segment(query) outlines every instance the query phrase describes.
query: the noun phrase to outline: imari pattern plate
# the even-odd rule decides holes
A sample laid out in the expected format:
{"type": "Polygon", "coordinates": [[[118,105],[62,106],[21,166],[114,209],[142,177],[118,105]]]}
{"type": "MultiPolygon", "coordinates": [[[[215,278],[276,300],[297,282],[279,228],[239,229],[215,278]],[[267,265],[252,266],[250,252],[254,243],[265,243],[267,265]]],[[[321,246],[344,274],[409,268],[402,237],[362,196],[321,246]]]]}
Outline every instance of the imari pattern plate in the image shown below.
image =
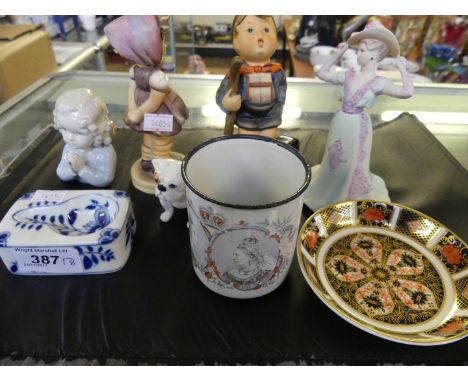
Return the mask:
{"type": "Polygon", "coordinates": [[[457,341],[468,335],[468,247],[459,237],[435,220],[417,211],[397,204],[372,201],[346,201],[322,208],[310,217],[302,227],[298,241],[298,258],[304,277],[318,297],[336,313],[349,322],[370,333],[397,342],[419,345],[438,345],[457,341]]]}

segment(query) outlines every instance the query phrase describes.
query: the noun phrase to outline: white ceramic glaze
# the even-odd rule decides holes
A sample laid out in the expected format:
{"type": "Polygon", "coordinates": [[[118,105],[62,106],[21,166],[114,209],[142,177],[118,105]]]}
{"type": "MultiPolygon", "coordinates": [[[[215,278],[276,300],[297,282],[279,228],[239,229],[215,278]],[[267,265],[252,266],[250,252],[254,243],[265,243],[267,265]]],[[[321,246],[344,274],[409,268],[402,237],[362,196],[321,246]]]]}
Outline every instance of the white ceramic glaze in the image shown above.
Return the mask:
{"type": "Polygon", "coordinates": [[[164,211],[160,216],[161,221],[168,222],[172,217],[174,212],[174,208],[186,208],[186,187],[181,174],[181,167],[182,161],[173,159],[160,158],[162,159],[153,159],[152,162],[154,170],[155,183],[155,195],[159,200],[164,211]]]}
{"type": "Polygon", "coordinates": [[[278,287],[286,276],[292,261],[302,208],[302,194],[310,181],[310,171],[305,161],[295,149],[271,139],[245,135],[216,138],[195,148],[187,157],[183,164],[183,176],[187,186],[187,198],[193,266],[198,277],[210,289],[225,296],[237,298],[250,298],[265,295],[278,287]]]}
{"type": "Polygon", "coordinates": [[[313,47],[310,51],[309,59],[312,66],[325,64],[326,62],[330,60],[330,58],[336,54],[337,50],[335,47],[320,45],[322,46],[317,46],[313,47]]]}
{"type": "MultiPolygon", "coordinates": [[[[377,70],[376,73],[378,76],[385,77],[393,81],[399,81],[401,78],[400,72],[396,71],[388,70],[377,70]]],[[[434,82],[429,78],[418,74],[412,73],[408,73],[413,83],[430,83],[434,82]]],[[[343,72],[347,70],[347,68],[340,66],[335,65],[330,68],[330,72],[343,72]]],[[[314,72],[318,72],[321,69],[322,65],[315,65],[314,68],[314,72]]],[[[359,71],[359,64],[354,68],[359,71]]]]}
{"type": "Polygon", "coordinates": [[[15,202],[0,223],[0,255],[7,269],[14,274],[64,274],[53,270],[31,266],[26,267],[19,264],[22,260],[17,253],[26,248],[39,253],[51,252],[55,249],[67,249],[77,254],[82,263],[82,267],[77,268],[77,273],[91,274],[113,272],[123,267],[128,259],[133,243],[136,224],[129,197],[125,192],[112,190],[82,190],[78,191],[61,191],[63,200],[37,199],[37,193],[25,194],[15,202]]]}
{"type": "MultiPolygon", "coordinates": [[[[396,58],[392,57],[387,57],[378,63],[377,68],[381,70],[390,71],[398,71],[397,60],[396,58]]],[[[406,70],[410,73],[415,73],[419,72],[420,68],[419,64],[415,62],[407,60],[406,63],[406,70]]]]}
{"type": "Polygon", "coordinates": [[[66,91],[56,101],[54,112],[54,120],[55,128],[61,132],[65,143],[61,159],[56,171],[59,178],[66,182],[76,180],[97,187],[104,187],[110,184],[114,177],[117,159],[115,151],[112,145],[110,136],[114,123],[109,119],[106,105],[88,89],[81,88],[66,91]]]}
{"type": "Polygon", "coordinates": [[[340,61],[340,64],[341,68],[350,69],[358,69],[360,68],[357,62],[357,55],[356,50],[352,49],[348,49],[343,55],[340,61]]]}

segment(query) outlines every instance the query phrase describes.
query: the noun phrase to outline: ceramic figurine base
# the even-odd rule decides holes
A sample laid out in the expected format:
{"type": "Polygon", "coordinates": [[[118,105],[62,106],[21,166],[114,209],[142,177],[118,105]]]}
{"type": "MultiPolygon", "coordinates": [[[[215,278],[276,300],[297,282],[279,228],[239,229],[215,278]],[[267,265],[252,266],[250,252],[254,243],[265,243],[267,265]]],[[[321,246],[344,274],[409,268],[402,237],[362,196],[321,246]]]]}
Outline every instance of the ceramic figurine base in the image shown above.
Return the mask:
{"type": "MultiPolygon", "coordinates": [[[[155,192],[156,183],[152,173],[143,171],[140,164],[141,159],[137,159],[132,166],[131,171],[131,177],[134,187],[143,192],[149,194],[153,195],[155,192]]],[[[175,152],[171,152],[171,159],[184,160],[184,155],[180,153],[175,152]]]]}
{"type": "Polygon", "coordinates": [[[6,267],[11,273],[25,275],[52,275],[95,274],[113,272],[122,268],[127,262],[133,243],[136,224],[130,200],[126,192],[111,190],[81,190],[79,191],[40,191],[26,194],[16,201],[0,223],[0,255],[6,267]]]}

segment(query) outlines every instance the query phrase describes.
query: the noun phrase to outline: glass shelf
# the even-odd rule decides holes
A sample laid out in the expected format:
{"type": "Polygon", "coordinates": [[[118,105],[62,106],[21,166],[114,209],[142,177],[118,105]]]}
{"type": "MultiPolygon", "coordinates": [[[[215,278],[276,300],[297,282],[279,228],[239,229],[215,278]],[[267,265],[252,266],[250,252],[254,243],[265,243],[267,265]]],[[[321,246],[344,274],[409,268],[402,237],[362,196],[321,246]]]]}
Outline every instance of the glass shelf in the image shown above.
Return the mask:
{"type": "MultiPolygon", "coordinates": [[[[127,73],[109,72],[77,71],[57,74],[39,81],[15,97],[0,106],[0,174],[5,174],[8,167],[20,154],[38,139],[45,130],[51,128],[53,121],[52,112],[56,100],[60,94],[69,89],[84,87],[90,88],[98,96],[106,102],[111,116],[118,128],[125,128],[121,117],[126,108],[128,77],[127,73]]],[[[394,118],[404,111],[415,114],[464,167],[468,170],[468,85],[428,84],[416,85],[415,95],[406,101],[384,96],[380,96],[370,113],[374,125],[394,118]]],[[[338,100],[339,86],[327,84],[315,79],[306,79],[288,78],[288,90],[281,128],[288,130],[301,128],[320,129],[327,129],[333,115],[340,105],[338,100]]],[[[185,101],[190,111],[190,117],[183,128],[188,129],[209,127],[222,129],[224,124],[224,114],[215,103],[215,95],[222,77],[218,75],[183,75],[174,74],[169,75],[171,86],[185,101]]]]}

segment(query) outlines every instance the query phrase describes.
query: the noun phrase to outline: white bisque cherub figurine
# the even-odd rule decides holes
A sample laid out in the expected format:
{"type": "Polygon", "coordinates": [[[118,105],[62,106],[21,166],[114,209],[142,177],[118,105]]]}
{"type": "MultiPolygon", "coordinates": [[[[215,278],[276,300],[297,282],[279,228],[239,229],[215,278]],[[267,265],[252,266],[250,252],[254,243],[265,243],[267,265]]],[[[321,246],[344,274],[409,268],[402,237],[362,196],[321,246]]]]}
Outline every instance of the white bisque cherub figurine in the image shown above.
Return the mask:
{"type": "Polygon", "coordinates": [[[412,81],[406,70],[406,60],[399,55],[399,44],[394,34],[377,21],[367,25],[363,31],[352,34],[347,43],[341,43],[336,54],[316,74],[322,80],[343,86],[341,93],[342,107],[334,116],[330,125],[325,153],[321,164],[312,168],[312,180],[305,194],[304,203],[314,211],[329,204],[344,200],[371,199],[382,201],[391,201],[384,181],[381,177],[371,173],[369,168],[372,143],[372,124],[367,109],[373,105],[377,96],[381,94],[398,98],[410,98],[413,94],[414,90],[412,81]],[[401,75],[402,86],[396,86],[389,79],[376,75],[377,63],[387,56],[397,57],[397,65],[401,75]],[[349,46],[357,46],[357,62],[360,66],[360,71],[353,69],[343,72],[333,72],[329,70],[342,58],[349,46]]]}
{"type": "Polygon", "coordinates": [[[154,170],[154,177],[156,181],[155,195],[159,200],[164,211],[160,216],[161,221],[168,222],[172,217],[174,212],[174,208],[182,209],[187,207],[186,198],[186,187],[181,174],[181,161],[173,159],[160,158],[162,159],[153,159],[152,163],[154,170]]]}
{"type": "Polygon", "coordinates": [[[60,162],[56,170],[58,177],[64,181],[71,181],[76,180],[97,187],[104,187],[110,184],[114,178],[117,159],[116,153],[111,143],[111,133],[113,129],[113,122],[109,119],[107,107],[103,101],[96,96],[88,89],[81,88],[67,91],[57,99],[54,110],[54,126],[62,134],[65,144],[60,162]]]}

